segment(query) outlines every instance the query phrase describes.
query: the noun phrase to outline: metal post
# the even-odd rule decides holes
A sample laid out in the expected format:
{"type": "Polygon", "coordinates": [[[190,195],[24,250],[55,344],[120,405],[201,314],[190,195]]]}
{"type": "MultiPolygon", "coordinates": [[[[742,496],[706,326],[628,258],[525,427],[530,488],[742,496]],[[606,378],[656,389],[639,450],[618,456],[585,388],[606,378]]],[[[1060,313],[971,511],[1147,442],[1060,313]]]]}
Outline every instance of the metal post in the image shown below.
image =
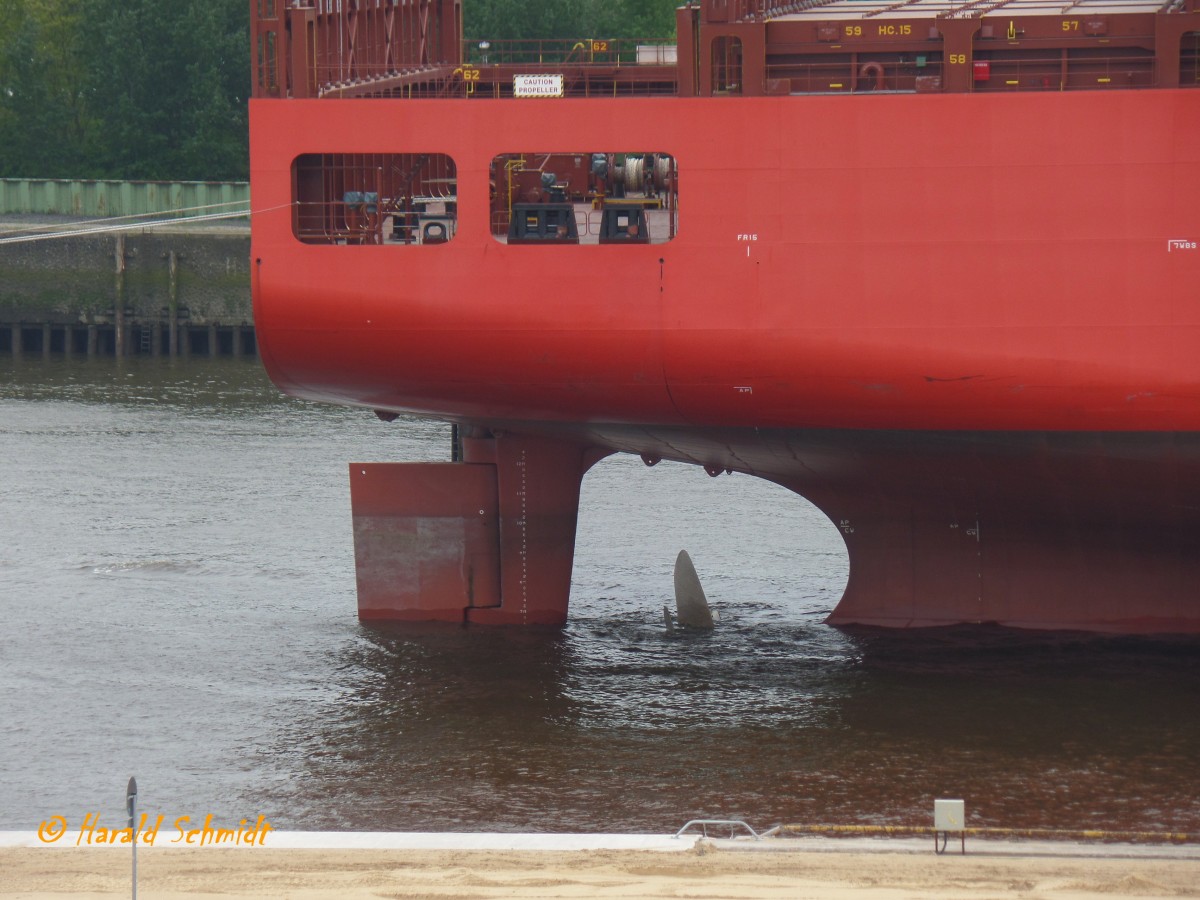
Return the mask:
{"type": "Polygon", "coordinates": [[[131,776],[127,788],[126,804],[128,815],[128,826],[133,837],[132,844],[132,899],[137,900],[137,835],[135,830],[137,803],[137,787],[135,778],[131,776]]]}

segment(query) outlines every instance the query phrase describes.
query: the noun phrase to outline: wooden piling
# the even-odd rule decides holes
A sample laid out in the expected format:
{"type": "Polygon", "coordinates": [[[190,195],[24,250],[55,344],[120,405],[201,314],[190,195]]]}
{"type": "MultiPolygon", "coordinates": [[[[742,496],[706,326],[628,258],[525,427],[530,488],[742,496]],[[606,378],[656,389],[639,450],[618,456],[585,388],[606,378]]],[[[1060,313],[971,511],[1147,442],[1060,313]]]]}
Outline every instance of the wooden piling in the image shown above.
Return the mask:
{"type": "Polygon", "coordinates": [[[14,323],[0,326],[0,355],[8,351],[14,359],[32,355],[48,359],[61,354],[66,360],[86,356],[89,360],[101,356],[127,357],[138,353],[160,358],[168,353],[168,331],[175,330],[176,356],[187,358],[194,352],[212,358],[227,356],[239,359],[256,356],[258,352],[254,327],[246,324],[198,326],[205,339],[196,338],[196,346],[192,346],[190,327],[185,320],[176,321],[174,329],[168,329],[161,316],[149,322],[134,318],[126,307],[123,315],[111,318],[124,320],[118,323],[58,324],[52,322],[14,323]]]}
{"type": "Polygon", "coordinates": [[[125,304],[125,243],[123,234],[118,234],[115,239],[115,286],[114,309],[115,335],[115,355],[119,358],[125,357],[127,353],[126,340],[125,304]]]}
{"type": "Polygon", "coordinates": [[[171,358],[176,357],[179,353],[178,302],[178,254],[173,250],[168,253],[169,290],[168,295],[168,353],[171,358]]]}

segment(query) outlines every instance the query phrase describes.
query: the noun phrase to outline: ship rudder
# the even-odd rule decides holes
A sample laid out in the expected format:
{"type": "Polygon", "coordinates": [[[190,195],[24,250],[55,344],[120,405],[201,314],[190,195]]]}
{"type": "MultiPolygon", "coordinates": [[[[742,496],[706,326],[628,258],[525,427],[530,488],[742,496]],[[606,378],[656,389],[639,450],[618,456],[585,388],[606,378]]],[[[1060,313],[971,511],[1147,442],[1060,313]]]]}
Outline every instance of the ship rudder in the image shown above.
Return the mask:
{"type": "Polygon", "coordinates": [[[496,474],[493,467],[481,465],[414,463],[355,463],[350,466],[351,494],[359,616],[362,620],[464,622],[467,608],[477,603],[499,603],[499,562],[497,541],[496,474]]]}
{"type": "Polygon", "coordinates": [[[582,445],[521,435],[488,433],[463,438],[463,463],[353,463],[350,468],[359,613],[363,621],[435,621],[505,625],[560,626],[566,622],[572,568],[580,482],[587,467],[600,457],[582,445]]]}

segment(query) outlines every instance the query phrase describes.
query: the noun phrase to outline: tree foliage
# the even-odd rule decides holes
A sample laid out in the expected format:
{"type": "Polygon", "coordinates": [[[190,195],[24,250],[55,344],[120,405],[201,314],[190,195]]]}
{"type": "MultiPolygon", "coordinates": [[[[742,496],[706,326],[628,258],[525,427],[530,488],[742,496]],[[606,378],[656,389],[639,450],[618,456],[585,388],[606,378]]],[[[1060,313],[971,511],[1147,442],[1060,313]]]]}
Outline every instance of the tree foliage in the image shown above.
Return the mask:
{"type": "Polygon", "coordinates": [[[680,0],[464,0],[464,28],[467,39],[511,40],[545,38],[635,38],[665,40],[673,37],[675,30],[675,10],[680,0]]]}
{"type": "Polygon", "coordinates": [[[79,15],[70,4],[46,0],[0,0],[0,174],[13,174],[24,159],[53,170],[70,164],[74,149],[87,141],[88,120],[81,95],[84,64],[79,51],[79,15]]]}
{"type": "Polygon", "coordinates": [[[0,176],[36,178],[105,178],[167,180],[244,180],[248,171],[246,100],[249,92],[248,3],[244,0],[120,0],[0,0],[0,176]]]}
{"type": "MultiPolygon", "coordinates": [[[[248,175],[247,100],[250,90],[249,2],[241,0],[0,0],[0,177],[37,178],[104,178],[166,180],[241,180],[248,175]]],[[[465,30],[468,39],[599,38],[671,39],[677,0],[464,0],[465,30]]]]}

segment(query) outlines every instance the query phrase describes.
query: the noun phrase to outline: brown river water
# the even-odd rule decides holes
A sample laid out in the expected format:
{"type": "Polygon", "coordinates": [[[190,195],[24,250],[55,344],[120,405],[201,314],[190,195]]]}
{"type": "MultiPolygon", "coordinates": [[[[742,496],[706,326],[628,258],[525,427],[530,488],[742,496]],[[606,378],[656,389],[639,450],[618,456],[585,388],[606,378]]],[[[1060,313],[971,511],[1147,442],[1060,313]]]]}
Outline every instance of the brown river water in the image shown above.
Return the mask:
{"type": "Polygon", "coordinates": [[[364,627],[356,621],[347,462],[448,459],[449,429],[412,419],[385,425],[368,412],[313,405],[280,397],[253,360],[53,360],[0,358],[0,830],[30,830],[57,814],[75,828],[89,811],[116,827],[129,775],[137,775],[143,811],[230,823],[264,814],[277,829],[672,832],[692,817],[741,818],[760,829],[777,823],[930,824],[934,797],[963,797],[972,826],[1200,830],[1200,645],[1196,641],[1101,638],[968,629],[910,633],[842,632],[821,624],[846,582],[846,556],[837,530],[809,505],[780,488],[738,475],[711,479],[697,468],[613,457],[585,479],[569,626],[553,633],[449,627],[364,627]],[[673,561],[688,548],[721,621],[713,633],[665,633],[661,606],[671,601],[673,561]]]}

